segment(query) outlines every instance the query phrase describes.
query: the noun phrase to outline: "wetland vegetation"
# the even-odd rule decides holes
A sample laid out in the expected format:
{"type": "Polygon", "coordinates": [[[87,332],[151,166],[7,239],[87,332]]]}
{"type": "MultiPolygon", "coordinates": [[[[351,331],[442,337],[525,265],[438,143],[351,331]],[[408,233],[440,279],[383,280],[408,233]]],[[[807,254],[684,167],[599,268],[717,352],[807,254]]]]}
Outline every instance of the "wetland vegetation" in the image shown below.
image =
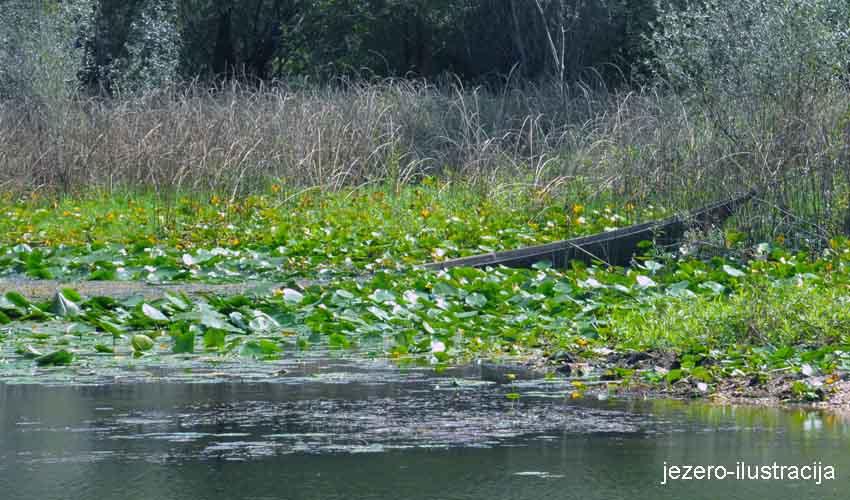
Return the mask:
{"type": "Polygon", "coordinates": [[[850,15],[847,0],[715,0],[700,2],[638,0],[0,0],[0,490],[8,499],[373,498],[845,498],[850,399],[850,15]],[[695,221],[677,241],[657,234],[620,251],[557,265],[453,267],[426,264],[600,234],[661,219],[683,221],[697,208],[744,195],[729,218],[695,221]],[[823,466],[834,475],[827,480],[677,481],[665,485],[669,464],[737,467],[744,462],[770,468],[823,466]]]}
{"type": "Polygon", "coordinates": [[[44,378],[90,378],[92,372],[136,365],[195,366],[199,359],[214,365],[247,358],[271,361],[296,356],[313,348],[348,350],[367,356],[431,365],[436,370],[481,359],[528,365],[571,376],[564,390],[577,398],[601,379],[612,390],[656,389],[699,397],[739,390],[791,400],[822,400],[844,387],[844,374],[850,371],[850,294],[850,252],[846,238],[833,238],[816,254],[789,247],[779,238],[753,246],[730,241],[737,233],[726,231],[721,250],[678,247],[664,250],[649,246],[628,268],[575,264],[570,268],[424,270],[416,264],[463,255],[513,248],[601,231],[663,214],[663,209],[600,202],[568,205],[580,195],[559,197],[523,192],[503,193],[504,199],[477,195],[429,178],[399,191],[378,188],[289,194],[275,183],[265,192],[235,202],[189,196],[166,203],[154,195],[93,195],[6,202],[4,230],[13,239],[1,250],[0,269],[8,284],[0,302],[4,379],[31,378],[33,367],[42,367],[44,378]],[[161,284],[188,283],[256,283],[239,294],[165,292],[156,297],[123,294],[81,297],[73,288],[77,280],[138,281],[161,284]],[[14,287],[36,279],[66,280],[54,296],[22,296],[14,287]]]}
{"type": "MultiPolygon", "coordinates": [[[[577,19],[555,1],[514,12],[512,48],[523,55],[517,70],[498,80],[468,64],[456,79],[438,75],[453,67],[444,61],[415,78],[397,79],[401,59],[386,59],[386,73],[352,71],[351,60],[333,51],[300,51],[284,43],[261,70],[243,61],[243,80],[225,69],[246,45],[232,45],[223,66],[217,55],[203,64],[211,79],[186,79],[189,64],[205,57],[196,47],[201,15],[225,23],[218,10],[179,11],[153,0],[135,14],[105,2],[19,2],[3,16],[4,35],[23,41],[1,56],[0,151],[0,379],[10,382],[39,378],[70,381],[133,366],[213,366],[247,359],[271,362],[325,348],[436,369],[485,360],[548,370],[549,376],[566,376],[564,394],[578,399],[589,392],[649,390],[698,397],[766,396],[774,400],[845,402],[850,371],[850,242],[850,165],[846,19],[833,0],[779,2],[727,2],[687,8],[642,6],[639,37],[627,30],[629,69],[617,75],[568,66],[566,21],[577,19]],[[754,188],[758,195],[726,224],[693,231],[674,248],[645,243],[628,267],[575,263],[567,268],[425,270],[420,264],[593,234],[674,214],[754,188]],[[100,32],[108,19],[139,14],[145,23],[130,24],[122,45],[100,32]],[[160,294],[122,292],[119,282],[210,285],[206,288],[162,288],[160,294]],[[528,50],[539,45],[545,57],[540,74],[530,74],[528,50]],[[47,279],[62,282],[52,294],[32,285],[47,279]],[[87,281],[109,282],[95,294],[83,293],[87,281]],[[12,21],[23,19],[40,29],[26,33],[12,21]],[[246,284],[239,290],[212,287],[218,284],[246,284]]],[[[316,5],[305,16],[331,41],[330,7],[316,5]]],[[[363,54],[371,54],[376,18],[365,15],[357,23],[363,54]]],[[[449,38],[457,33],[415,8],[410,14],[449,38]]],[[[259,13],[276,2],[256,2],[259,13]]]]}

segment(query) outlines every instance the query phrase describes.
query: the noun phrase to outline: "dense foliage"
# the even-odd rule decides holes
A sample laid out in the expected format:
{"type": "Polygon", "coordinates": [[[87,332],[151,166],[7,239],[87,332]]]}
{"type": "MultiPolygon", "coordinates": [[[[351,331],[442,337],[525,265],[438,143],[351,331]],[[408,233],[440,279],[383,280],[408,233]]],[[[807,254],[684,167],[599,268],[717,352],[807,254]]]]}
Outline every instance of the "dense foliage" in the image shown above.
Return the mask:
{"type": "MultiPolygon", "coordinates": [[[[34,21],[41,19],[69,19],[64,10],[75,10],[77,22],[85,20],[85,35],[73,41],[73,50],[84,49],[87,62],[81,75],[91,84],[127,87],[129,78],[148,80],[134,85],[159,84],[178,67],[184,77],[237,76],[265,79],[303,75],[325,78],[343,75],[434,77],[452,73],[466,80],[497,80],[514,71],[523,78],[554,76],[570,82],[589,75],[592,67],[610,80],[622,80],[643,57],[642,39],[656,13],[653,1],[479,0],[450,1],[348,0],[185,0],[178,2],[155,0],[102,0],[32,1],[6,0],[3,6],[34,21]]],[[[44,26],[38,31],[23,30],[9,37],[16,42],[38,39],[47,47],[46,37],[58,34],[44,26]]],[[[0,25],[16,26],[14,13],[2,16],[0,25]]],[[[69,57],[68,61],[80,61],[81,57],[69,57]]]]}
{"type": "MultiPolygon", "coordinates": [[[[310,193],[286,194],[274,184],[266,194],[232,204],[217,198],[177,200],[170,206],[158,206],[156,198],[91,197],[87,199],[4,201],[2,229],[9,239],[0,256],[0,274],[12,277],[0,299],[0,380],[97,381],[128,369],[250,366],[264,377],[277,377],[275,360],[332,350],[440,367],[476,359],[564,363],[559,369],[572,375],[572,397],[581,397],[586,384],[602,381],[614,388],[646,383],[697,394],[713,394],[732,379],[753,388],[786,373],[793,380],[783,397],[821,400],[850,369],[848,290],[850,283],[850,254],[847,239],[836,239],[818,256],[789,250],[781,238],[714,259],[688,248],[650,249],[629,268],[575,265],[565,269],[458,268],[435,273],[412,264],[475,252],[515,247],[627,224],[639,215],[658,216],[651,207],[575,204],[564,211],[563,199],[536,206],[520,192],[499,201],[434,186],[394,193],[378,190],[333,194],[310,193]],[[72,283],[51,296],[26,291],[33,282],[13,281],[19,277],[141,281],[148,283],[234,281],[249,283],[242,291],[214,287],[209,293],[189,295],[178,290],[126,293],[117,282],[103,282],[103,295],[76,292],[72,283]]],[[[736,247],[731,232],[725,246],[736,247]]]]}
{"type": "Polygon", "coordinates": [[[556,364],[582,380],[627,385],[635,381],[677,385],[701,395],[721,390],[728,379],[751,389],[773,379],[785,398],[822,399],[850,371],[847,290],[850,285],[850,113],[847,80],[850,16],[847,0],[706,0],[701,2],[632,0],[220,0],[4,0],[0,16],[0,364],[11,378],[47,373],[71,378],[134,363],[186,367],[297,355],[314,345],[443,366],[453,362],[501,356],[556,364]],[[629,268],[591,267],[428,271],[416,264],[600,232],[724,198],[753,188],[756,196],[725,226],[689,234],[679,249],[646,247],[629,268]],[[125,297],[119,287],[134,284],[142,289],[189,282],[267,285],[254,291],[125,297]],[[107,297],[65,289],[48,298],[27,293],[26,286],[53,286],[49,279],[105,283],[107,297]]]}

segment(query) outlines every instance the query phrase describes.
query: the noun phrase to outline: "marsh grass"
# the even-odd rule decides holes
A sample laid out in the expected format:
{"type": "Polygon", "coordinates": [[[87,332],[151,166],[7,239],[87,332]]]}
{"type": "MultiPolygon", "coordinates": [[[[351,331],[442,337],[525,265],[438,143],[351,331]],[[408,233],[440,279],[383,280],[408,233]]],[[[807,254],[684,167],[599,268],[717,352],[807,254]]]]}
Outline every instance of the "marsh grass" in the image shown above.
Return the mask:
{"type": "Polygon", "coordinates": [[[377,183],[397,190],[430,176],[490,194],[524,188],[544,198],[567,190],[577,181],[595,187],[584,195],[611,192],[634,204],[660,203],[671,209],[688,208],[754,187],[764,188],[752,210],[741,218],[746,229],[776,236],[798,230],[821,238],[850,226],[848,210],[850,111],[847,89],[837,86],[787,102],[768,96],[735,101],[725,97],[686,98],[659,86],[621,92],[608,90],[601,85],[509,84],[498,90],[465,87],[456,81],[438,85],[418,81],[392,80],[370,83],[340,82],[324,85],[294,82],[250,87],[235,83],[211,89],[196,84],[139,98],[79,99],[48,115],[23,103],[0,103],[0,186],[8,192],[78,193],[95,188],[107,191],[154,190],[167,199],[189,192],[216,192],[231,200],[281,184],[293,189],[348,190],[377,183]]]}
{"type": "Polygon", "coordinates": [[[652,307],[637,314],[629,312],[617,319],[610,335],[611,339],[624,345],[667,349],[676,346],[688,345],[693,349],[700,347],[714,349],[737,345],[761,345],[768,346],[803,345],[845,339],[850,320],[847,310],[848,297],[840,287],[793,284],[786,281],[753,280],[724,298],[706,297],[658,300],[652,307]]]}

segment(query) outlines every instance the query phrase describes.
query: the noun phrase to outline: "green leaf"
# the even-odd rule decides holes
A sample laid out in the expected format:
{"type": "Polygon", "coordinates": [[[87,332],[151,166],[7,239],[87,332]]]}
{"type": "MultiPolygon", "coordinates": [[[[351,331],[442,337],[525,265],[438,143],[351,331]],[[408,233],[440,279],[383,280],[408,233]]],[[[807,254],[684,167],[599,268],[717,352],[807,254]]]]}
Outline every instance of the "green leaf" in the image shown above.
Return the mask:
{"type": "Polygon", "coordinates": [[[211,308],[208,304],[201,302],[199,305],[199,310],[179,314],[174,316],[172,320],[181,321],[195,321],[208,328],[223,330],[234,333],[245,333],[229,323],[226,316],[211,308]]]}
{"type": "Polygon", "coordinates": [[[113,269],[98,269],[90,274],[88,277],[89,280],[94,281],[113,281],[117,279],[117,272],[113,269]]]}
{"type": "Polygon", "coordinates": [[[433,287],[433,294],[436,295],[450,296],[454,296],[458,295],[458,290],[454,287],[443,282],[437,282],[433,287]]]}
{"type": "Polygon", "coordinates": [[[686,279],[672,284],[668,286],[666,293],[671,296],[676,297],[693,297],[695,294],[689,290],[690,283],[686,279]]]}
{"type": "Polygon", "coordinates": [[[485,306],[487,302],[487,298],[483,295],[479,293],[472,293],[466,297],[465,301],[468,306],[479,309],[485,306]]]}
{"type": "Polygon", "coordinates": [[[11,291],[5,294],[5,298],[12,304],[15,306],[25,310],[28,309],[31,304],[24,296],[17,292],[11,291]]]}
{"type": "Polygon", "coordinates": [[[95,350],[100,353],[110,353],[110,354],[114,353],[114,349],[103,344],[96,344],[95,346],[95,350]]]}
{"type": "Polygon", "coordinates": [[[263,357],[271,355],[282,351],[282,347],[277,343],[267,339],[262,339],[258,340],[252,340],[244,343],[239,353],[244,356],[263,357]]]}
{"type": "Polygon", "coordinates": [[[61,365],[69,365],[73,361],[74,355],[69,351],[62,349],[36,358],[35,361],[38,366],[61,365]]]}
{"type": "Polygon", "coordinates": [[[171,293],[165,293],[165,300],[176,309],[180,311],[185,311],[189,309],[189,305],[190,301],[185,297],[180,297],[171,293]]]}
{"type": "Polygon", "coordinates": [[[333,348],[346,348],[350,347],[351,343],[349,339],[344,335],[336,333],[329,336],[329,346],[333,348]]]}
{"type": "Polygon", "coordinates": [[[225,331],[219,329],[209,328],[204,333],[203,340],[205,349],[210,350],[220,350],[224,348],[227,334],[225,331]]]}
{"type": "Polygon", "coordinates": [[[668,384],[674,383],[682,379],[684,375],[682,369],[675,369],[669,371],[666,376],[666,380],[668,384]]]}
{"type": "Polygon", "coordinates": [[[699,366],[692,369],[690,373],[692,377],[693,377],[704,382],[713,382],[714,378],[708,370],[703,367],[699,366]]]}
{"type": "Polygon", "coordinates": [[[708,289],[714,294],[718,295],[724,292],[725,288],[722,284],[712,281],[707,281],[700,284],[698,288],[708,289]]]}
{"type": "Polygon", "coordinates": [[[154,341],[148,336],[143,334],[137,334],[132,337],[131,342],[132,347],[134,351],[139,352],[147,351],[151,349],[154,345],[154,341]]]}
{"type": "Polygon", "coordinates": [[[370,296],[369,294],[369,299],[375,302],[379,303],[383,303],[397,300],[396,299],[395,294],[387,290],[381,289],[376,289],[370,296]]]}
{"type": "Polygon", "coordinates": [[[170,334],[173,340],[172,352],[180,354],[183,353],[193,353],[195,345],[195,334],[198,329],[196,325],[187,326],[187,323],[183,322],[171,325],[170,334]]]}
{"type": "Polygon", "coordinates": [[[115,337],[120,337],[123,333],[123,329],[118,325],[107,320],[99,319],[101,320],[92,320],[95,326],[106,332],[111,333],[115,337]]]}
{"type": "Polygon", "coordinates": [[[82,296],[75,290],[71,288],[62,288],[61,291],[62,295],[69,300],[75,302],[82,302],[82,296]]]}
{"type": "Polygon", "coordinates": [[[375,306],[370,306],[366,309],[371,313],[378,319],[382,321],[389,321],[391,317],[387,312],[375,306]]]}

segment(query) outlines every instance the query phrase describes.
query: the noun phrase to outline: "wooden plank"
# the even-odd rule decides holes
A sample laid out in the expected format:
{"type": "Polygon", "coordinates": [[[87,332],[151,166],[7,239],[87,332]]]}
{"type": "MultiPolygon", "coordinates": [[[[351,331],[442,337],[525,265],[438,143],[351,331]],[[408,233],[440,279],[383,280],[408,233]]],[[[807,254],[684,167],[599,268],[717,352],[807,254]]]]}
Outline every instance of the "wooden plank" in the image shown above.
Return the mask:
{"type": "Polygon", "coordinates": [[[675,243],[681,239],[689,228],[722,222],[756,194],[754,189],[745,194],[699,208],[682,217],[678,216],[626,227],[602,233],[513,250],[489,253],[431,263],[423,266],[428,269],[437,270],[455,267],[484,267],[488,266],[529,267],[538,262],[548,262],[554,267],[560,268],[567,267],[570,261],[576,260],[588,263],[600,261],[613,265],[623,266],[628,265],[638,249],[640,241],[653,240],[659,244],[666,245],[675,243]]]}

